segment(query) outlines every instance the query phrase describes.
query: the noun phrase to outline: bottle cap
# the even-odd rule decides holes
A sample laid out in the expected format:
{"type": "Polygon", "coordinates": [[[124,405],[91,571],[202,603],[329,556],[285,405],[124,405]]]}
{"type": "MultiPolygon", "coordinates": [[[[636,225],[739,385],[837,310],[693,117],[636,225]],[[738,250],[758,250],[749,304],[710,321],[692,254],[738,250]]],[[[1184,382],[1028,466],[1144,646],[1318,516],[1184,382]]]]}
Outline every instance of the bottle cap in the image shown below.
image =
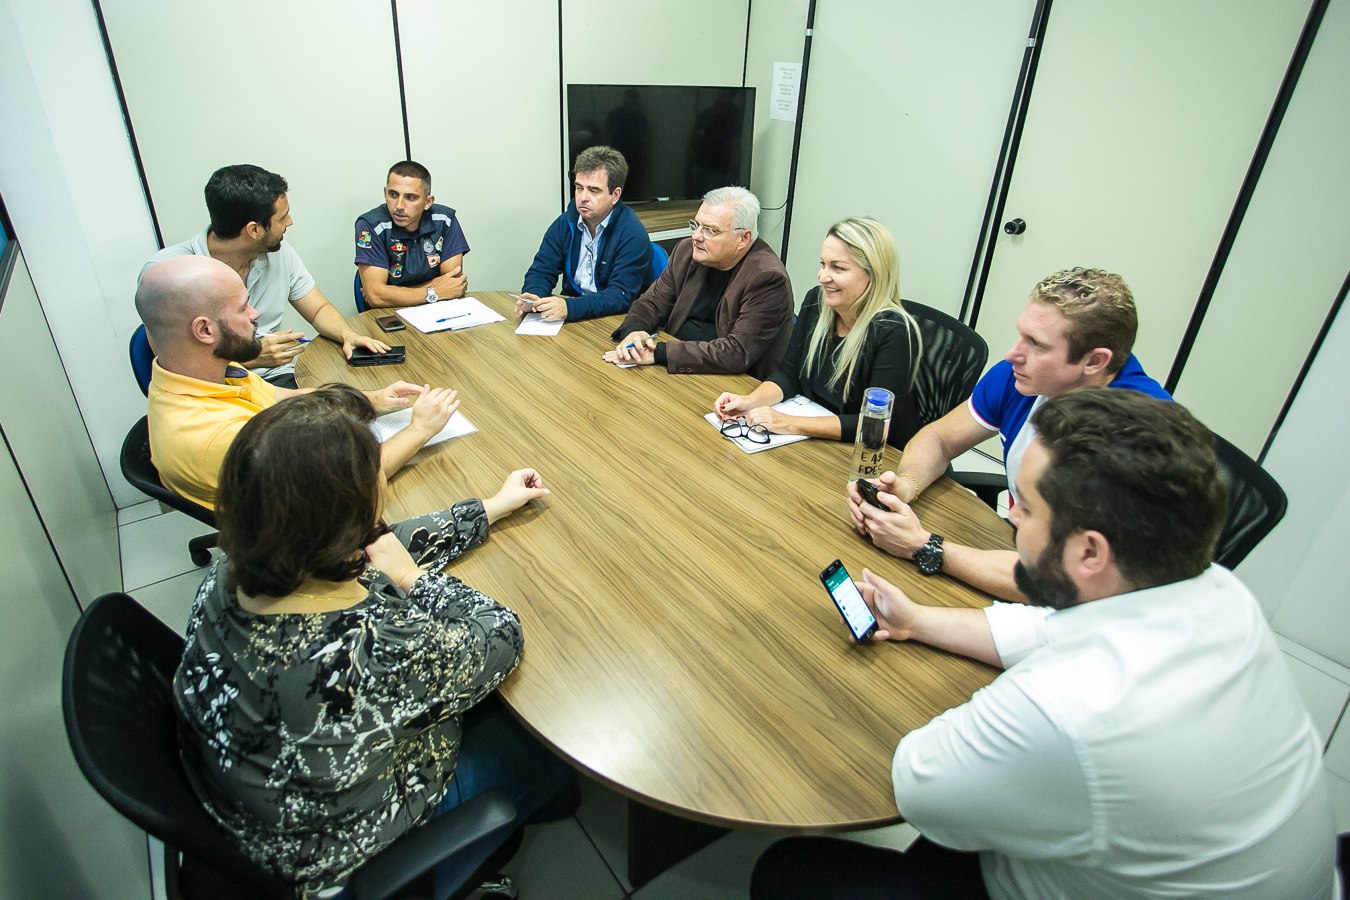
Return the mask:
{"type": "Polygon", "coordinates": [[[870,388],[866,391],[864,403],[868,410],[886,414],[890,412],[894,399],[894,394],[889,390],[882,388],[870,388]]]}

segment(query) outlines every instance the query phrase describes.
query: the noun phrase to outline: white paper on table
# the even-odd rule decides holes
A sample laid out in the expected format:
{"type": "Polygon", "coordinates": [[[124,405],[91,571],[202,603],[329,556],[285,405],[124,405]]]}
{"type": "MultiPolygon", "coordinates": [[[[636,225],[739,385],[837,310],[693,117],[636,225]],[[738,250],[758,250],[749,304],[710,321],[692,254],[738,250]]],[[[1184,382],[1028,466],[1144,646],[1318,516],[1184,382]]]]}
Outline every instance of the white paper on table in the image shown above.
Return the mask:
{"type": "Polygon", "coordinates": [[[505,321],[505,317],[497,313],[475,298],[463,298],[398,309],[398,315],[423,333],[433,333],[448,330],[461,330],[485,324],[505,321]]]}
{"type": "MultiPolygon", "coordinates": [[[[412,410],[409,408],[379,416],[369,426],[381,444],[409,425],[412,417],[412,410]]],[[[461,412],[456,411],[441,430],[423,445],[428,446],[478,431],[461,412]]]]}
{"type": "MultiPolygon", "coordinates": [[[[771,407],[788,415],[807,417],[834,416],[829,410],[802,395],[797,395],[771,407]]],[[[809,439],[807,435],[794,435],[769,433],[769,443],[757,443],[745,437],[728,438],[745,452],[754,453],[809,439]]],[[[723,423],[715,413],[707,413],[704,418],[720,432],[723,423]]]]}
{"type": "Polygon", "coordinates": [[[551,320],[545,319],[542,313],[531,312],[525,315],[515,333],[523,335],[546,336],[555,336],[560,332],[565,320],[551,320]]]}

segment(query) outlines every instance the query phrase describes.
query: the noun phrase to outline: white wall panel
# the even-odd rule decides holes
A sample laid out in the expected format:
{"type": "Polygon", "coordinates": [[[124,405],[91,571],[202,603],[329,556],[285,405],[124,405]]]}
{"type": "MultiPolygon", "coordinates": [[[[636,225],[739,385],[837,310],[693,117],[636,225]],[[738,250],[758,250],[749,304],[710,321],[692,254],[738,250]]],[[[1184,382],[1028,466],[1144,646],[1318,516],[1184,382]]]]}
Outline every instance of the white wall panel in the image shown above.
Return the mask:
{"type": "Polygon", "coordinates": [[[106,478],[119,506],[137,502],[143,497],[121,478],[117,457],[127,429],[145,411],[145,401],[134,383],[127,356],[127,340],[138,322],[131,302],[135,275],[144,259],[157,247],[92,7],[88,0],[48,0],[42,3],[0,3],[0,93],[3,97],[5,139],[0,142],[0,190],[24,251],[35,285],[106,478]]]}
{"type": "Polygon", "coordinates": [[[642,84],[741,86],[747,22],[747,0],[686,0],[680,3],[634,3],[629,0],[563,0],[564,79],[568,83],[642,84]]]}
{"type": "Polygon", "coordinates": [[[779,2],[752,4],[746,86],[756,87],[755,123],[751,186],[764,207],[759,224],[760,236],[776,249],[780,249],[789,179],[795,122],[770,119],[771,91],[774,62],[801,63],[808,4],[807,0],[777,0],[779,2]]]}
{"type": "Polygon", "coordinates": [[[223,164],[254,163],[288,178],[294,221],[287,238],[303,258],[325,295],[345,312],[353,312],[353,224],[356,216],[380,202],[385,171],[403,156],[403,134],[390,8],[386,5],[344,0],[297,0],[285,3],[243,0],[227,4],[148,4],[127,0],[102,0],[102,7],[165,243],[178,243],[205,226],[207,218],[202,192],[209,175],[223,164]]]}
{"type": "Polygon", "coordinates": [[[837,0],[817,6],[788,265],[798,300],[815,282],[821,241],[829,224],[849,215],[871,215],[883,221],[898,238],[902,295],[955,314],[959,309],[1035,3],[1030,0],[923,3],[912,0],[837,0]]]}
{"type": "MultiPolygon", "coordinates": [[[[558,74],[558,24],[556,3],[545,0],[510,0],[456,5],[454,15],[446,15],[446,4],[429,0],[400,0],[398,7],[413,157],[430,168],[436,200],[456,209],[472,250],[464,259],[471,290],[518,290],[545,230],[561,209],[561,176],[558,74]]],[[[378,200],[384,169],[368,192],[373,206],[378,200]]]]}
{"type": "Polygon", "coordinates": [[[1324,18],[1179,383],[1176,396],[1209,425],[1255,458],[1259,453],[1350,266],[1350,120],[1346,86],[1350,84],[1350,1],[1332,0],[1324,18]]]}

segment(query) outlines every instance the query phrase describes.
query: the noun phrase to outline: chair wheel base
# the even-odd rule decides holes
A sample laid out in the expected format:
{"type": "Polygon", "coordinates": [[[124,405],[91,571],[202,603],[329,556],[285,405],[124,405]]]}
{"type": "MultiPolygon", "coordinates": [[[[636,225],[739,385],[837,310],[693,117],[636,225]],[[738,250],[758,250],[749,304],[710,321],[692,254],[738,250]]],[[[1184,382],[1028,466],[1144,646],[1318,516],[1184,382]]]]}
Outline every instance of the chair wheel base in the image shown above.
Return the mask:
{"type": "Polygon", "coordinates": [[[503,875],[498,875],[481,883],[476,889],[466,896],[465,900],[517,900],[518,890],[510,877],[503,875]]]}

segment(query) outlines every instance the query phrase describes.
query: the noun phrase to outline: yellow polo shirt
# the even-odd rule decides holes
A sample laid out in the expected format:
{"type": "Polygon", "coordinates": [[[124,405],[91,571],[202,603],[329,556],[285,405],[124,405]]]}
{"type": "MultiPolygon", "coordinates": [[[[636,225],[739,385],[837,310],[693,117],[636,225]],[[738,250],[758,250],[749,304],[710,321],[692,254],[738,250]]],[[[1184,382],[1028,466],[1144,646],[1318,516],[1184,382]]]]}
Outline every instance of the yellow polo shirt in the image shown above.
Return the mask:
{"type": "Polygon", "coordinates": [[[244,424],[260,411],[276,403],[274,387],[242,367],[232,363],[226,370],[226,384],[217,384],[174,373],[162,368],[155,360],[148,395],[148,424],[151,458],[165,486],[200,505],[213,509],[220,469],[225,453],[244,424]]]}

